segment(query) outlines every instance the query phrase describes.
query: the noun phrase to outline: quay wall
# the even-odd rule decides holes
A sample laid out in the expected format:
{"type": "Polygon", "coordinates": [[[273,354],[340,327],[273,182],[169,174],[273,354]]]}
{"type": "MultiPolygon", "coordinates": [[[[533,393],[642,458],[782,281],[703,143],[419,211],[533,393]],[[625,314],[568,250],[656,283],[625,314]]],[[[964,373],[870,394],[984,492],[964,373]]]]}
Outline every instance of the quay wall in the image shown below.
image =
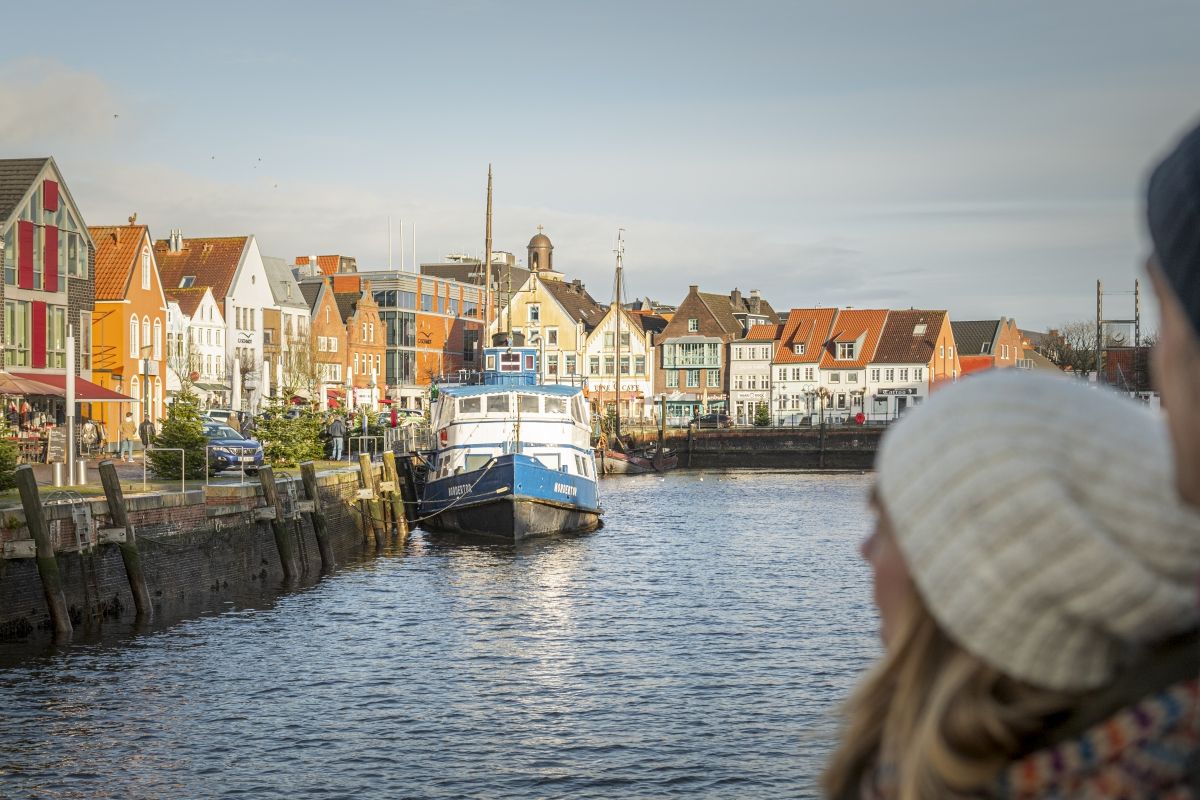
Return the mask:
{"type": "Polygon", "coordinates": [[[676,448],[679,453],[681,467],[702,468],[767,468],[868,470],[873,468],[877,448],[885,428],[860,426],[844,427],[828,427],[823,433],[819,428],[707,429],[669,437],[667,446],[676,448]]]}
{"type": "MultiPolygon", "coordinates": [[[[220,607],[224,603],[277,591],[285,581],[270,522],[256,519],[256,510],[266,505],[260,484],[216,485],[180,493],[127,495],[124,502],[135,534],[155,615],[174,616],[191,610],[220,607]]],[[[70,504],[45,504],[45,509],[66,599],[74,625],[85,627],[98,618],[132,615],[134,606],[118,545],[97,542],[98,530],[112,526],[106,499],[86,498],[94,523],[77,533],[70,504]]],[[[51,622],[34,558],[14,555],[12,546],[30,538],[22,508],[0,509],[0,547],[7,553],[0,561],[0,638],[22,637],[51,622]]],[[[336,562],[359,558],[366,547],[355,502],[359,480],[357,467],[318,474],[318,485],[336,562]]],[[[305,514],[289,525],[296,538],[306,578],[320,575],[321,563],[315,536],[305,514]]],[[[289,496],[288,482],[294,482],[295,498],[305,497],[298,472],[293,476],[276,475],[280,497],[289,496]]]]}

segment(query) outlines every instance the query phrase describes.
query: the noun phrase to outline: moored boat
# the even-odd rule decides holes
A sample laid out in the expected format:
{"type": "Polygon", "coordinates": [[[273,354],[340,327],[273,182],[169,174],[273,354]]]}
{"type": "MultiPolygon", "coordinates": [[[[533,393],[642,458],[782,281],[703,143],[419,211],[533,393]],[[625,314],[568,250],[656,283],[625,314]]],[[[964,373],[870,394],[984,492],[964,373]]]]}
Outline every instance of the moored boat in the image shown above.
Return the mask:
{"type": "Polygon", "coordinates": [[[431,414],[437,441],[429,462],[420,508],[423,526],[430,530],[515,541],[534,536],[595,530],[601,525],[594,452],[590,445],[590,415],[580,386],[537,384],[537,347],[506,346],[486,348],[483,384],[442,388],[431,414]]]}

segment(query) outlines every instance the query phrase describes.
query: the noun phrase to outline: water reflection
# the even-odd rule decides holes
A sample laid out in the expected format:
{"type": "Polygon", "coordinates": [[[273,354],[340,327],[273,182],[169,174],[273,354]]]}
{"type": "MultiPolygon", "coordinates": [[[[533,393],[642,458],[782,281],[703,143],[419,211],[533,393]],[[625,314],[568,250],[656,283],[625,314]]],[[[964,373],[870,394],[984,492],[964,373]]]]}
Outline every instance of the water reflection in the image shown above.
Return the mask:
{"type": "Polygon", "coordinates": [[[869,477],[705,472],[604,482],[607,527],[597,533],[512,546],[454,542],[417,533],[407,544],[286,593],[267,592],[144,628],[107,626],[102,635],[69,645],[0,649],[0,796],[83,797],[393,797],[810,796],[828,740],[829,712],[876,650],[866,571],[854,549],[867,524],[862,499],[869,477]]]}

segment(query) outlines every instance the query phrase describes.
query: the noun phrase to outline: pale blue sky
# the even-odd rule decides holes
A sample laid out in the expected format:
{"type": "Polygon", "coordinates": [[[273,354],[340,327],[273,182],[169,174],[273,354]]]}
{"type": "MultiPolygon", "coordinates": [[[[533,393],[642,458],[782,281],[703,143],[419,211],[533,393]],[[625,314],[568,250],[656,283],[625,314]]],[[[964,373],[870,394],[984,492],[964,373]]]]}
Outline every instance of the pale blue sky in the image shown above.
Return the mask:
{"type": "Polygon", "coordinates": [[[943,306],[959,319],[1014,315],[1024,327],[1043,327],[1092,314],[1094,281],[1129,289],[1145,249],[1139,198],[1149,163],[1200,113],[1200,4],[1192,2],[960,2],[908,3],[349,3],[59,4],[54,37],[44,37],[45,9],[8,8],[0,75],[0,157],[54,154],[90,224],[119,223],[135,210],[160,238],[177,226],[188,236],[255,233],[266,255],[345,252],[365,267],[387,264],[387,217],[405,221],[407,248],[416,222],[419,260],[482,249],[485,174],[490,161],[496,172],[496,247],[519,253],[539,223],[553,239],[557,266],[609,300],[614,230],[625,227],[629,292],[678,303],[692,282],[710,291],[759,288],[774,305],[943,306]]]}

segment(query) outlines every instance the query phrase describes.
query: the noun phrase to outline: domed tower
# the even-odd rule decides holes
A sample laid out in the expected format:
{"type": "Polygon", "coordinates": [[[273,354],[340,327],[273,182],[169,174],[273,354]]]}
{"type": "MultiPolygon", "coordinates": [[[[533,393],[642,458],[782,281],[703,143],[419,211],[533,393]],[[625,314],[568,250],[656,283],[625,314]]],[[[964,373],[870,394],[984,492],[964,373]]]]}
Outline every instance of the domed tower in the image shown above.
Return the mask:
{"type": "Polygon", "coordinates": [[[528,243],[528,267],[530,271],[537,272],[553,271],[552,256],[553,246],[550,239],[543,232],[543,227],[539,224],[537,233],[528,243]]]}

